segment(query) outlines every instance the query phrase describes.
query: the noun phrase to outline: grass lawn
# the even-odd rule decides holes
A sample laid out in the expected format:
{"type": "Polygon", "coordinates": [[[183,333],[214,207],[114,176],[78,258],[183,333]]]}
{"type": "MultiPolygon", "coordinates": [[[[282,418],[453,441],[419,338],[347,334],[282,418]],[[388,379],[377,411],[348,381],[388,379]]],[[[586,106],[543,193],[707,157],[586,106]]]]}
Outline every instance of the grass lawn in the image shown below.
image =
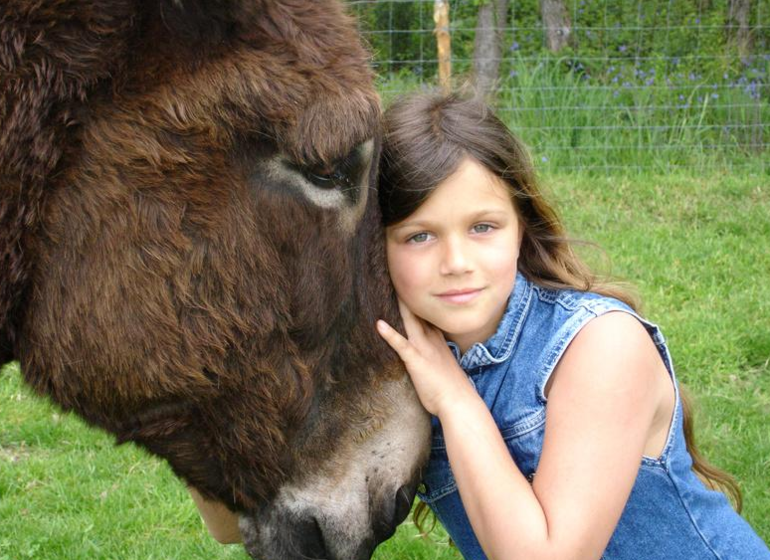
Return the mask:
{"type": "MultiPolygon", "coordinates": [[[[599,243],[606,253],[583,247],[587,260],[603,268],[610,261],[612,274],[635,284],[644,302],[644,314],[661,326],[670,343],[677,373],[697,400],[696,428],[702,450],[715,464],[737,475],[744,493],[744,515],[766,542],[770,538],[770,190],[767,172],[746,170],[739,176],[717,170],[704,174],[610,176],[595,174],[550,175],[544,179],[574,236],[599,243]]],[[[208,537],[184,488],[164,464],[128,444],[117,448],[110,438],[33,396],[21,384],[17,364],[9,364],[0,371],[0,560],[99,559],[162,560],[208,558],[246,560],[240,546],[220,546],[208,537]]],[[[414,526],[406,522],[394,538],[378,549],[376,560],[460,558],[439,535],[429,544],[415,537],[414,526]]]]}

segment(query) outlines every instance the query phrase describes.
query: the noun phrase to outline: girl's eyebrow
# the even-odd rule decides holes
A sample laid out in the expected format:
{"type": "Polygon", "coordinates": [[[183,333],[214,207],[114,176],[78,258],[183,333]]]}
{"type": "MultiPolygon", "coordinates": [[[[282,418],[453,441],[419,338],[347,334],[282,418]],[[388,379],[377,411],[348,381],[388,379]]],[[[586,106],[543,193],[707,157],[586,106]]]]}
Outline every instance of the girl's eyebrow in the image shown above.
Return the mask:
{"type": "MultiPolygon", "coordinates": [[[[387,227],[390,231],[394,231],[402,229],[415,227],[418,228],[425,228],[433,226],[435,222],[430,220],[411,220],[407,217],[405,220],[396,224],[387,227]]],[[[470,222],[487,217],[494,217],[498,216],[502,217],[506,216],[506,212],[498,209],[482,209],[468,216],[470,222]]]]}

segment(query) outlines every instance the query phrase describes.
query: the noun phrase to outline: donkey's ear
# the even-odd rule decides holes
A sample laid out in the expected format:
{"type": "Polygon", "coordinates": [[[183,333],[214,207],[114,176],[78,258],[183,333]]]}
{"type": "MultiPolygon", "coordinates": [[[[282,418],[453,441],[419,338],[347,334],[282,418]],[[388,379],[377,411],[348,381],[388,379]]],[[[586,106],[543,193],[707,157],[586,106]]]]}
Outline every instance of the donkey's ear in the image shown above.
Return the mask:
{"type": "Polygon", "coordinates": [[[254,25],[258,16],[262,11],[263,0],[160,0],[160,14],[164,27],[182,41],[199,46],[216,45],[236,36],[242,29],[248,29],[254,25]]]}

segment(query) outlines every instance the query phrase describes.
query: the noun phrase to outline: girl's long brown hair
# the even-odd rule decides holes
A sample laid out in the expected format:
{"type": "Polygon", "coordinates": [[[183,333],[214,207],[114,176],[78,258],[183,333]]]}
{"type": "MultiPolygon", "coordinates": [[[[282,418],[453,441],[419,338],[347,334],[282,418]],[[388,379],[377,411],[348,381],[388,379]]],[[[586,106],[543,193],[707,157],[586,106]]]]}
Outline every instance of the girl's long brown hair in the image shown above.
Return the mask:
{"type": "MultiPolygon", "coordinates": [[[[543,287],[591,291],[623,301],[635,310],[639,310],[639,302],[628,290],[595,275],[576,253],[555,210],[541,194],[531,160],[525,147],[482,101],[453,94],[419,93],[402,97],[391,105],[385,113],[383,152],[380,167],[379,197],[384,227],[396,224],[411,215],[427,198],[440,183],[453,174],[464,159],[472,158],[504,181],[508,187],[524,230],[518,265],[519,271],[529,280],[543,287]]],[[[710,488],[722,490],[729,495],[739,512],[742,504],[740,488],[730,475],[708,464],[699,453],[693,437],[691,405],[684,392],[680,392],[685,438],[693,463],[693,469],[710,488]]],[[[428,511],[421,502],[413,514],[414,522],[422,532],[428,511]]]]}

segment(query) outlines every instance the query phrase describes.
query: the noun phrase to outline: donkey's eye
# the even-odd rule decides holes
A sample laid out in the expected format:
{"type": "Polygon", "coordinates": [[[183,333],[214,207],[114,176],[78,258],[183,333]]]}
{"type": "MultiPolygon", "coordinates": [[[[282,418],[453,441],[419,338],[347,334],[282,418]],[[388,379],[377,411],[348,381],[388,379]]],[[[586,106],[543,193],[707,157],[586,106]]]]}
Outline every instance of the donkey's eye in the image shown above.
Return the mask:
{"type": "Polygon", "coordinates": [[[361,176],[365,162],[365,158],[360,147],[356,147],[345,156],[330,163],[323,163],[306,167],[303,171],[304,176],[314,185],[322,189],[340,189],[344,191],[353,188],[362,178],[361,176]]]}
{"type": "Polygon", "coordinates": [[[354,185],[349,175],[342,165],[337,164],[331,167],[317,168],[309,168],[304,170],[303,174],[311,183],[320,188],[325,189],[349,188],[354,185]]]}
{"type": "Polygon", "coordinates": [[[365,200],[373,156],[373,140],[367,140],[339,157],[330,156],[326,158],[300,162],[285,158],[280,158],[280,166],[291,174],[292,184],[296,186],[298,192],[318,206],[325,208],[350,208],[357,205],[361,200],[365,200]]]}

